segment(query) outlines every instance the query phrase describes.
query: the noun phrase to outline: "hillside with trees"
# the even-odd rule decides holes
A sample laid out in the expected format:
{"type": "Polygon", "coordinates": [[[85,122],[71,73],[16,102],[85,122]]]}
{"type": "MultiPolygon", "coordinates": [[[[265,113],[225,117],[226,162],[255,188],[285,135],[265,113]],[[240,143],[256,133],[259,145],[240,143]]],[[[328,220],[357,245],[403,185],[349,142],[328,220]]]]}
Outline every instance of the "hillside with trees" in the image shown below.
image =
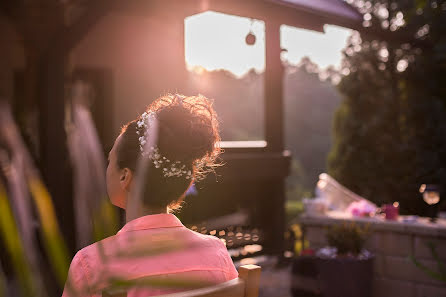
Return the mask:
{"type": "MultiPolygon", "coordinates": [[[[307,58],[303,58],[299,66],[285,65],[284,90],[284,119],[286,148],[290,150],[293,156],[292,171],[287,183],[288,199],[299,199],[304,196],[311,196],[320,173],[326,171],[326,160],[332,144],[331,135],[333,115],[341,100],[335,86],[328,80],[322,81],[319,76],[319,68],[307,58]]],[[[201,69],[200,73],[190,72],[190,85],[194,86],[197,91],[215,100],[215,106],[221,120],[222,140],[264,140],[264,133],[263,74],[259,74],[252,70],[241,78],[237,78],[225,70],[209,72],[201,69]]]]}

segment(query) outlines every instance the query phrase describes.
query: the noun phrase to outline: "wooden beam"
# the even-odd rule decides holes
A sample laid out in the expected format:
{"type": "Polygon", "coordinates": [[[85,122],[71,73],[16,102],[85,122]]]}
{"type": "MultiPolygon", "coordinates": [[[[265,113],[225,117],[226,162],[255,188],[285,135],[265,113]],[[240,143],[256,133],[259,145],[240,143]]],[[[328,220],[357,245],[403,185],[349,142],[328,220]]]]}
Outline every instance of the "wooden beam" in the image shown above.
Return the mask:
{"type": "MultiPolygon", "coordinates": [[[[289,167],[291,160],[291,155],[289,151],[281,152],[257,152],[253,151],[233,153],[226,151],[222,156],[225,166],[218,169],[218,174],[222,176],[225,181],[250,180],[250,181],[263,180],[274,180],[285,179],[289,174],[289,167]]],[[[210,178],[213,178],[211,174],[210,178]]]]}
{"type": "Polygon", "coordinates": [[[281,61],[280,32],[280,22],[274,20],[265,22],[265,58],[266,62],[265,73],[264,89],[265,125],[265,139],[267,142],[266,150],[273,152],[282,152],[284,149],[284,131],[283,119],[284,115],[283,110],[283,84],[284,68],[281,61]]]}
{"type": "MultiPolygon", "coordinates": [[[[211,10],[234,15],[262,20],[266,22],[279,22],[280,24],[303,28],[316,31],[323,32],[323,27],[324,23],[319,20],[320,18],[311,15],[302,11],[274,4],[269,2],[256,0],[243,0],[245,1],[229,0],[222,1],[216,0],[210,0],[206,1],[198,1],[198,3],[207,2],[207,10],[211,10]]],[[[200,8],[206,8],[206,5],[200,4],[200,8]]]]}
{"type": "Polygon", "coordinates": [[[96,24],[108,13],[109,13],[116,4],[114,0],[99,0],[95,1],[89,1],[90,5],[85,8],[85,14],[77,19],[77,21],[68,26],[61,26],[50,45],[47,52],[53,54],[65,55],[77,44],[78,44],[92,28],[96,24]]]}
{"type": "Polygon", "coordinates": [[[311,15],[305,12],[265,1],[257,0],[184,0],[179,1],[175,0],[154,0],[150,1],[144,0],[135,0],[130,3],[121,4],[119,10],[128,13],[147,16],[154,14],[168,14],[174,11],[181,11],[185,16],[189,16],[209,11],[213,11],[243,17],[267,21],[272,20],[279,20],[281,24],[323,32],[323,27],[324,23],[320,21],[320,17],[311,15]]]}
{"type": "Polygon", "coordinates": [[[16,19],[22,5],[23,4],[19,1],[1,1],[0,4],[0,14],[1,14],[7,17],[12,20],[16,19]]]}

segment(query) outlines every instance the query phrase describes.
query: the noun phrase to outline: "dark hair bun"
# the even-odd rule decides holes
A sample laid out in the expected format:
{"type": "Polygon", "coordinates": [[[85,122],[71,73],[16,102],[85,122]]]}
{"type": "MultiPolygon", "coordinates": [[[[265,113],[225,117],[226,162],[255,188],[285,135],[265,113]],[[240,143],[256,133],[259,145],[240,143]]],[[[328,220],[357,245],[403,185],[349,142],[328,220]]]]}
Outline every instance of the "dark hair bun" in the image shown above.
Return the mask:
{"type": "Polygon", "coordinates": [[[157,99],[148,107],[148,111],[155,112],[159,123],[159,134],[158,145],[161,153],[170,159],[186,162],[193,162],[195,167],[194,170],[197,174],[201,174],[206,171],[205,167],[212,168],[215,164],[215,159],[219,155],[220,151],[218,144],[220,140],[217,117],[212,105],[212,101],[201,95],[187,97],[179,95],[167,95],[157,99]]]}
{"type": "MultiPolygon", "coordinates": [[[[155,113],[159,126],[157,146],[161,155],[171,161],[179,161],[186,166],[185,170],[192,172],[194,180],[202,179],[206,174],[217,166],[216,159],[221,151],[218,145],[220,140],[217,117],[212,105],[212,101],[201,95],[189,97],[169,94],[156,99],[145,111],[155,113]]],[[[153,166],[149,172],[144,192],[144,200],[147,205],[157,207],[163,207],[178,208],[184,197],[184,193],[191,184],[191,180],[183,176],[166,177],[163,172],[164,168],[157,168],[153,166]]],[[[135,171],[138,160],[141,153],[139,139],[138,118],[125,125],[121,132],[121,138],[117,152],[117,160],[119,168],[128,168],[135,171]]]]}

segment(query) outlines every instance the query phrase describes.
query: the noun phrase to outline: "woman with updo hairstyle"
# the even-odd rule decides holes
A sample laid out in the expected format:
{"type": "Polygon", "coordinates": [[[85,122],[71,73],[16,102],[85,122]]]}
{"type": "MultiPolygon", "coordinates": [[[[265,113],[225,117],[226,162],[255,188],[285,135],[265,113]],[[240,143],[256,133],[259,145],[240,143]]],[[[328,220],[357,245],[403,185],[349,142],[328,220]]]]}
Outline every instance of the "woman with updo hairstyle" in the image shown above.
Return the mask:
{"type": "Polygon", "coordinates": [[[127,297],[146,296],[153,296],[191,289],[186,284],[212,285],[237,278],[238,274],[223,242],[214,236],[200,234],[186,228],[172,212],[180,208],[186,192],[193,182],[201,179],[217,165],[216,160],[220,152],[218,145],[220,140],[217,116],[210,100],[201,95],[188,97],[177,94],[169,94],[156,99],[140,117],[124,125],[109,154],[106,176],[108,194],[112,203],[126,211],[126,224],[117,234],[84,248],[77,253],[71,263],[63,295],[64,297],[85,296],[99,297],[113,286],[113,280],[128,281],[137,281],[144,280],[153,281],[149,287],[133,287],[126,291],[127,297]],[[134,193],[136,185],[136,173],[144,156],[149,163],[147,173],[143,180],[140,200],[134,193]],[[156,144],[148,148],[149,133],[156,120],[157,131],[156,144]],[[161,283],[178,284],[167,287],[161,283]]]}

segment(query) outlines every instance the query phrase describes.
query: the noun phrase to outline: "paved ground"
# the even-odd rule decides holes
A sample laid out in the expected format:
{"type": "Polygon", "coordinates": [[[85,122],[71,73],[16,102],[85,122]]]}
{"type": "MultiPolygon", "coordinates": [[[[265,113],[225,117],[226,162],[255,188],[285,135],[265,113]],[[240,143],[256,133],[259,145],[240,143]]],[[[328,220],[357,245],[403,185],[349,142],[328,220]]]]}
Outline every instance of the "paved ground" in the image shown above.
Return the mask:
{"type": "Polygon", "coordinates": [[[277,265],[277,258],[269,256],[260,256],[253,258],[246,258],[241,261],[235,263],[236,267],[245,264],[253,264],[260,265],[262,268],[260,285],[259,292],[259,297],[291,297],[290,288],[291,264],[281,265],[277,265]]]}

